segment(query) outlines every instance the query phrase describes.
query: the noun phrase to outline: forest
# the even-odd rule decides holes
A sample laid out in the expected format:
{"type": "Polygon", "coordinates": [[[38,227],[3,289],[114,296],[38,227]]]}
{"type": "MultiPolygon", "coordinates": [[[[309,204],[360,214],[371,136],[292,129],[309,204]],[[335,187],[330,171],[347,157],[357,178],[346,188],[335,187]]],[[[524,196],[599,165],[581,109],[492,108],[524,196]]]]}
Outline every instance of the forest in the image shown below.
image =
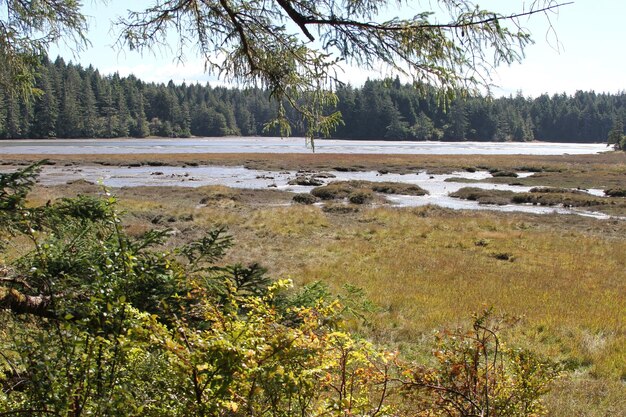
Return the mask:
{"type": "MultiPolygon", "coordinates": [[[[146,83],[134,76],[103,75],[96,69],[68,63],[61,58],[51,61],[44,57],[36,82],[36,95],[27,101],[0,89],[0,138],[78,138],[226,136],[231,135],[256,136],[274,136],[280,133],[268,123],[277,117],[278,107],[266,88],[250,88],[240,89],[196,84],[146,83]]],[[[396,80],[369,80],[361,87],[346,85],[337,87],[338,106],[343,121],[332,134],[333,138],[345,139],[483,141],[605,142],[612,129],[626,124],[626,92],[612,94],[578,91],[572,96],[566,94],[542,95],[536,98],[527,98],[520,92],[515,96],[497,98],[459,95],[445,104],[442,92],[432,87],[416,87],[396,80]]],[[[299,114],[287,105],[286,116],[292,123],[291,135],[306,136],[306,127],[299,114]]]]}

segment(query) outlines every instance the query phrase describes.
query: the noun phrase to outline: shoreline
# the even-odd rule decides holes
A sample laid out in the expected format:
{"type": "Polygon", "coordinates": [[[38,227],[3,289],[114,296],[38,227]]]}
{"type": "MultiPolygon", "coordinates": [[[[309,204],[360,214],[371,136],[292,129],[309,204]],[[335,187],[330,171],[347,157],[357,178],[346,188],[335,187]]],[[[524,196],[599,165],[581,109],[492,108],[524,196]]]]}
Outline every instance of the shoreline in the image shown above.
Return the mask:
{"type": "Polygon", "coordinates": [[[154,166],[163,165],[173,166],[184,165],[224,165],[229,166],[238,165],[266,169],[273,167],[277,170],[286,169],[326,169],[340,167],[361,171],[386,169],[392,172],[401,172],[405,170],[427,169],[434,168],[440,169],[489,168],[505,168],[526,167],[552,170],[579,164],[587,166],[613,165],[626,167],[626,152],[609,152],[597,154],[565,155],[496,155],[474,154],[435,155],[425,154],[356,154],[334,153],[260,153],[168,153],[98,154],[0,154],[0,165],[25,165],[46,159],[52,164],[137,166],[137,164],[154,166]]]}

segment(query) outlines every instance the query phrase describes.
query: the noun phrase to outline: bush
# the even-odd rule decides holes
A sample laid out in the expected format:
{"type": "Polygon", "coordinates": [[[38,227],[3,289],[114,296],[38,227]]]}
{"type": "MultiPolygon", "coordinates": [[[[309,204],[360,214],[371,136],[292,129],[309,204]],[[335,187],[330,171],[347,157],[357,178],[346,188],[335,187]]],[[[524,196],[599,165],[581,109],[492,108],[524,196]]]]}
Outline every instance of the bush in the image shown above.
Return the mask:
{"type": "Polygon", "coordinates": [[[340,308],[334,300],[306,299],[306,306],[282,296],[290,282],[269,280],[259,264],[223,266],[218,264],[232,242],[222,229],[216,229],[200,239],[167,252],[162,249],[169,232],[151,230],[137,240],[126,235],[118,217],[115,197],[83,197],[59,200],[37,208],[24,204],[38,170],[35,166],[14,174],[0,175],[0,237],[19,240],[24,251],[17,261],[0,269],[0,336],[0,415],[188,416],[251,415],[266,417],[278,415],[312,415],[319,410],[340,409],[359,415],[372,415],[378,411],[394,411],[385,403],[387,395],[378,382],[391,383],[389,354],[340,330],[340,308]],[[349,380],[338,393],[332,390],[347,376],[349,380]],[[355,399],[348,404],[342,401],[347,395],[355,399]]]}
{"type": "Polygon", "coordinates": [[[548,391],[551,383],[558,375],[559,371],[558,367],[537,357],[530,351],[508,348],[500,339],[499,333],[503,326],[510,326],[513,321],[505,318],[494,318],[490,309],[481,315],[476,317],[471,329],[441,332],[438,336],[438,345],[434,352],[438,365],[434,367],[415,370],[411,373],[412,378],[405,383],[405,388],[410,395],[417,391],[425,395],[424,401],[427,409],[437,412],[417,415],[443,415],[464,417],[475,416],[496,416],[519,417],[537,416],[546,414],[540,397],[548,391]]]}

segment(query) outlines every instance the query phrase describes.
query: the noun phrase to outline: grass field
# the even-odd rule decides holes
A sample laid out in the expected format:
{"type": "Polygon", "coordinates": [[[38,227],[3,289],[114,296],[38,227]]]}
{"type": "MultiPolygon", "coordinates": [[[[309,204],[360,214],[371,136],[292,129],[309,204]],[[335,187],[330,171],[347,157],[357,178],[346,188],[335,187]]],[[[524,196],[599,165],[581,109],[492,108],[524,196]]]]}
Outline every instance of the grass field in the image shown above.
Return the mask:
{"type": "MultiPolygon", "coordinates": [[[[626,235],[626,220],[598,220],[577,216],[452,211],[435,207],[404,209],[359,206],[347,213],[314,206],[290,205],[291,194],[273,190],[250,191],[215,187],[185,188],[143,187],[112,190],[119,198],[128,232],[138,235],[151,228],[173,228],[175,241],[191,239],[218,225],[227,226],[236,243],[226,261],[263,264],[275,278],[291,278],[298,286],[322,280],[335,293],[342,294],[345,283],[360,287],[377,308],[367,314],[367,320],[350,322],[353,329],[416,360],[427,360],[434,330],[466,324],[474,313],[490,306],[497,312],[518,316],[521,323],[506,334],[508,344],[529,348],[563,365],[564,373],[546,399],[551,416],[626,416],[626,235]]],[[[592,187],[601,184],[623,187],[626,183],[626,159],[622,155],[610,154],[591,157],[479,157],[472,160],[471,165],[507,169],[523,166],[538,168],[552,183],[540,185],[592,187]]],[[[247,163],[285,169],[301,164],[306,168],[332,166],[360,165],[365,170],[384,165],[395,170],[423,168],[441,171],[470,166],[467,157],[437,157],[431,163],[421,157],[366,157],[358,162],[351,157],[327,156],[316,160],[315,154],[282,163],[273,154],[264,159],[246,155],[247,163]]],[[[99,191],[96,186],[80,182],[70,185],[40,188],[33,194],[42,202],[62,196],[99,191]]],[[[236,161],[227,157],[221,163],[236,161]]]]}

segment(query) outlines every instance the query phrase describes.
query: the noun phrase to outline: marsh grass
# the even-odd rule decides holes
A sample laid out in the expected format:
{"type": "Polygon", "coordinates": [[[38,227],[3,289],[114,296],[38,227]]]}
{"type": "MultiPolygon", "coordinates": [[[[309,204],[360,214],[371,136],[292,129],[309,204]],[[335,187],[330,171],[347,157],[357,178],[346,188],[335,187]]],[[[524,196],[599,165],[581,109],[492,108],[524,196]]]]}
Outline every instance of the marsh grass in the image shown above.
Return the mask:
{"type": "Polygon", "coordinates": [[[533,188],[528,192],[515,192],[507,190],[492,190],[475,187],[464,187],[449,195],[452,197],[474,201],[476,201],[480,204],[493,204],[497,205],[516,204],[528,204],[546,206],[583,207],[610,214],[623,216],[626,215],[626,199],[618,197],[600,197],[594,196],[582,191],[556,187],[537,187],[533,188]]]}
{"type": "Polygon", "coordinates": [[[422,196],[429,193],[417,185],[393,182],[378,182],[359,180],[351,180],[349,181],[333,181],[328,184],[314,188],[311,192],[312,195],[323,200],[340,200],[346,198],[353,204],[364,204],[375,199],[373,193],[388,194],[397,194],[418,196],[422,196]]]}
{"type": "MultiPolygon", "coordinates": [[[[229,253],[227,262],[260,262],[277,278],[292,278],[299,286],[323,280],[333,293],[340,293],[346,284],[357,285],[378,308],[361,321],[351,321],[352,329],[419,360],[429,357],[434,330],[466,324],[473,313],[491,306],[498,312],[520,317],[520,323],[506,335],[510,345],[527,347],[560,363],[566,372],[547,399],[551,416],[603,416],[626,415],[626,250],[626,221],[597,220],[574,216],[452,211],[435,207],[404,209],[361,207],[350,212],[326,211],[317,206],[289,205],[292,195],[270,190],[236,190],[223,187],[203,187],[196,189],[169,187],[140,187],[114,190],[125,213],[124,224],[138,235],[150,227],[167,227],[177,231],[173,238],[177,242],[197,237],[213,226],[226,224],[237,245],[229,253]],[[174,221],[153,225],[154,216],[161,216],[174,221]]],[[[33,197],[41,202],[74,193],[99,192],[98,186],[77,184],[54,187],[38,187],[33,197]]]]}
{"type": "MultiPolygon", "coordinates": [[[[275,275],[291,277],[300,285],[320,280],[328,284],[333,292],[340,292],[345,283],[363,287],[367,297],[381,309],[364,323],[353,323],[354,329],[382,343],[397,347],[408,356],[422,360],[428,357],[434,329],[458,326],[473,313],[487,306],[521,318],[521,324],[510,332],[509,338],[512,344],[529,348],[562,364],[566,372],[563,383],[573,388],[604,381],[614,399],[624,392],[626,321],[626,277],[624,224],[612,225],[620,230],[608,235],[585,230],[601,223],[584,219],[566,224],[560,220],[562,216],[497,215],[485,213],[461,213],[429,208],[396,210],[385,208],[365,209],[347,216],[330,213],[320,214],[314,206],[307,210],[284,208],[277,210],[264,210],[247,225],[256,234],[252,240],[248,233],[235,233],[236,239],[243,239],[247,245],[266,248],[264,256],[275,275]],[[507,253],[507,260],[493,255],[507,253]]],[[[559,387],[555,393],[553,415],[576,415],[582,403],[605,410],[615,410],[617,405],[597,399],[581,398],[559,387]]],[[[249,251],[234,255],[246,259],[249,251]]]]}

